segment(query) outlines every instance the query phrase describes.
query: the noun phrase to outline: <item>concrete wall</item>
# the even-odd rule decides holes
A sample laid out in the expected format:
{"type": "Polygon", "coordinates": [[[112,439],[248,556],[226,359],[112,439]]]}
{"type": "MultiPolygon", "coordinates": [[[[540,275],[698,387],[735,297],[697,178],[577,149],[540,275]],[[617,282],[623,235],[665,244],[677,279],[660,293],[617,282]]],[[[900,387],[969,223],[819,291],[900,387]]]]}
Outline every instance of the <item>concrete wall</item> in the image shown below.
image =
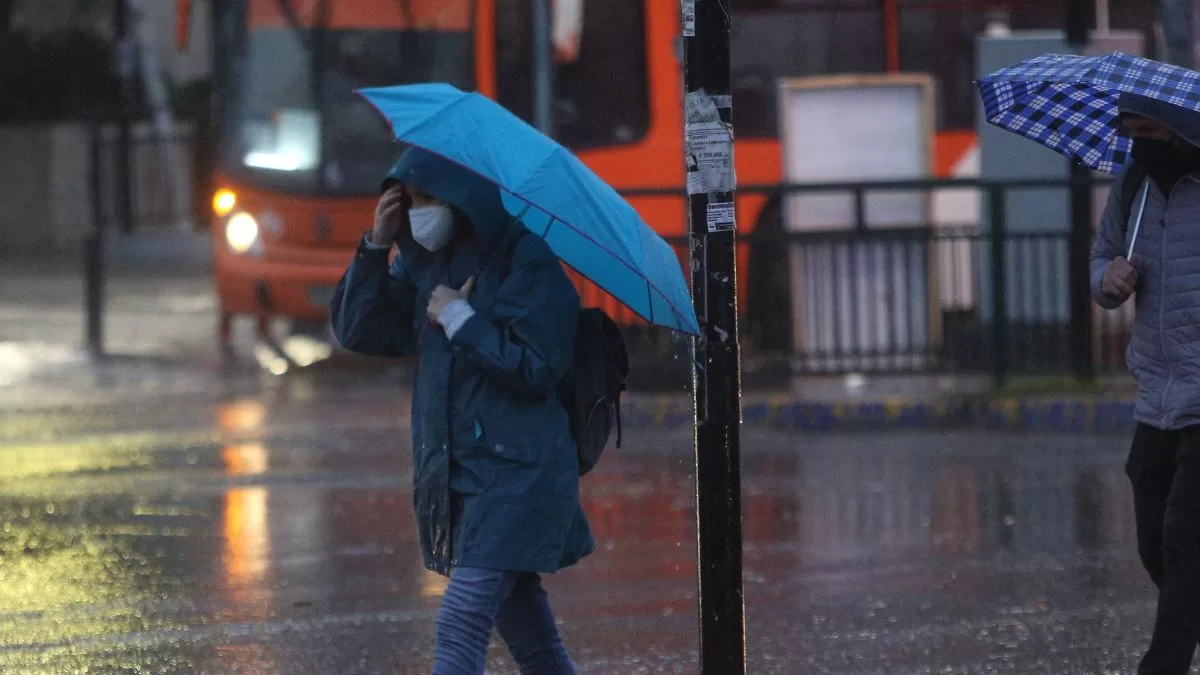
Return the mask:
{"type": "MultiPolygon", "coordinates": [[[[92,224],[91,131],[84,124],[0,126],[0,254],[42,256],[77,253],[92,224]]],[[[133,181],[134,223],[139,232],[177,230],[186,224],[172,212],[171,203],[164,195],[170,190],[179,190],[182,203],[190,206],[191,156],[188,127],[181,126],[172,137],[180,167],[168,186],[172,172],[166,171],[164,156],[147,127],[138,125],[133,131],[133,181]]],[[[101,173],[106,214],[112,210],[112,165],[105,161],[101,173]]],[[[112,159],[113,153],[105,153],[105,158],[112,159]]]]}
{"type": "MultiPolygon", "coordinates": [[[[211,69],[211,3],[207,0],[193,0],[193,12],[191,24],[191,38],[185,50],[178,50],[176,46],[176,17],[174,0],[140,0],[140,5],[147,14],[151,34],[155,36],[154,47],[162,67],[171,79],[179,83],[207,76],[211,69]]],[[[81,3],[77,0],[40,0],[21,3],[14,17],[14,24],[17,28],[41,34],[74,29],[89,31],[110,38],[112,34],[112,0],[105,2],[92,1],[81,3]]]]}
{"type": "Polygon", "coordinates": [[[63,250],[78,242],[89,225],[88,210],[89,199],[87,137],[81,127],[66,126],[18,126],[0,127],[0,251],[22,253],[63,250]]]}
{"type": "Polygon", "coordinates": [[[90,209],[91,199],[89,149],[89,134],[86,128],[79,125],[60,125],[48,129],[47,178],[50,199],[46,202],[47,220],[52,238],[52,246],[57,250],[78,250],[84,230],[91,225],[90,209]]]}

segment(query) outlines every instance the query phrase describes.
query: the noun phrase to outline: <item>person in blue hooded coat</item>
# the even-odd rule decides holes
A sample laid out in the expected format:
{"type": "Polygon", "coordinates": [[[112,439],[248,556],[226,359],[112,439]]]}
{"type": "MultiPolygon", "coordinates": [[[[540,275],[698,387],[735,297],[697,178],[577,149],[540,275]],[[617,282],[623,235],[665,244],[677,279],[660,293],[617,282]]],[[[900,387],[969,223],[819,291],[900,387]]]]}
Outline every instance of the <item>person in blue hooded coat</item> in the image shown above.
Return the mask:
{"type": "Polygon", "coordinates": [[[573,565],[595,548],[580,502],[578,454],[556,386],[570,369],[580,300],[553,251],[505,210],[497,186],[447,159],[414,148],[407,151],[387,176],[373,231],[365,236],[335,295],[330,314],[337,340],[349,350],[377,357],[417,357],[412,413],[415,510],[425,567],[450,578],[438,616],[435,674],[481,674],[493,626],[500,633],[524,673],[574,673],[538,576],[573,565]],[[399,250],[389,265],[392,244],[399,250]]]}

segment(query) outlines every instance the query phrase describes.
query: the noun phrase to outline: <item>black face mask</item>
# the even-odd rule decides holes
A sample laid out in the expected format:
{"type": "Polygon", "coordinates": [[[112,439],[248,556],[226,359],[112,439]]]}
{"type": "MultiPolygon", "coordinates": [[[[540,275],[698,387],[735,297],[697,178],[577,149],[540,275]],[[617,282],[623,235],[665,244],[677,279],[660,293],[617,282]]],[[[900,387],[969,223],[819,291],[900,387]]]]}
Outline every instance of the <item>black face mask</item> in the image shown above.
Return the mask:
{"type": "Polygon", "coordinates": [[[1180,178],[1194,170],[1198,166],[1195,155],[1181,152],[1170,141],[1144,138],[1133,138],[1132,157],[1159,185],[1163,191],[1169,191],[1180,178]]]}

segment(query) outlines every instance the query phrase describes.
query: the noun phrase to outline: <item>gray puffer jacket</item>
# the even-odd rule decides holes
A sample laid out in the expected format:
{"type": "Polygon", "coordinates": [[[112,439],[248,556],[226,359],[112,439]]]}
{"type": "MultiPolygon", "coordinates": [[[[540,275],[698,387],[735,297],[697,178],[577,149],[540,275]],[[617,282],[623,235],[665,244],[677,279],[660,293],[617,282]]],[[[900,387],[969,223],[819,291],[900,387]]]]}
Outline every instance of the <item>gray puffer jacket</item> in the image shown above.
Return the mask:
{"type": "MultiPolygon", "coordinates": [[[[1135,325],[1126,360],[1140,387],[1135,412],[1135,420],[1162,429],[1172,430],[1200,424],[1200,172],[1182,178],[1166,196],[1153,180],[1146,181],[1135,197],[1129,222],[1122,222],[1120,191],[1124,176],[1118,178],[1102,218],[1091,256],[1091,287],[1096,303],[1110,310],[1122,304],[1102,291],[1102,279],[1111,261],[1126,255],[1141,201],[1141,189],[1149,185],[1144,215],[1133,253],[1140,258],[1135,325]]],[[[1122,99],[1122,108],[1163,122],[1193,144],[1200,146],[1200,116],[1170,106],[1122,99]]]]}

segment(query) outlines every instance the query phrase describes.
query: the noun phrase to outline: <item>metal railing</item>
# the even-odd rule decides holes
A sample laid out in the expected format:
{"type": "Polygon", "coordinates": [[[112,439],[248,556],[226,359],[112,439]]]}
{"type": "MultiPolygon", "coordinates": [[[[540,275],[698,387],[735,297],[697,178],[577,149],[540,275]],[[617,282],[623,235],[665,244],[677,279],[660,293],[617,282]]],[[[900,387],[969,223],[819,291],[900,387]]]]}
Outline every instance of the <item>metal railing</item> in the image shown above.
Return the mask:
{"type": "MultiPolygon", "coordinates": [[[[1071,230],[1069,180],[1004,181],[955,180],[805,185],[746,186],[739,189],[739,219],[754,218],[745,205],[767,203],[755,229],[739,239],[740,260],[749,266],[742,278],[743,328],[748,358],[774,360],[790,373],[988,373],[1000,380],[1010,375],[1076,372],[1082,360],[1098,371],[1120,371],[1132,324],[1132,303],[1113,313],[1093,307],[1073,313],[1070,247],[1091,245],[1076,239],[1071,230]],[[894,215],[926,201],[930,213],[935,199],[960,199],[959,218],[926,214],[908,220],[894,215]],[[1091,326],[1079,333],[1072,317],[1090,316],[1091,326]],[[1090,345],[1079,345],[1080,335],[1090,335],[1090,345]]],[[[678,198],[683,205],[681,190],[622,192],[632,202],[678,198]]],[[[1111,181],[1098,179],[1089,186],[1099,206],[1111,181]]],[[[682,261],[686,261],[687,237],[668,238],[682,261]]]]}
{"type": "MultiPolygon", "coordinates": [[[[739,264],[744,265],[742,330],[747,358],[770,362],[772,369],[792,373],[990,373],[999,380],[1011,374],[1071,372],[1087,361],[1098,371],[1123,370],[1123,353],[1132,331],[1132,302],[1117,311],[1072,311],[1071,247],[1088,245],[1075,240],[1070,227],[1068,179],[1055,180],[984,181],[967,179],[862,183],[742,186],[738,193],[739,219],[746,234],[739,239],[739,264]],[[956,214],[947,215],[933,205],[948,198],[962,200],[956,214]],[[1092,319],[1086,332],[1073,324],[1083,315],[1092,319]],[[1091,336],[1090,344],[1080,345],[1080,334],[1091,336]]],[[[147,128],[134,128],[126,154],[115,126],[97,127],[92,137],[94,217],[123,232],[155,230],[179,224],[181,203],[187,205],[186,217],[204,206],[192,204],[196,174],[192,130],[182,129],[164,139],[147,128]],[[173,177],[163,164],[172,153],[181,161],[173,177]]],[[[682,189],[622,191],[634,205],[662,214],[664,201],[677,203],[680,222],[686,215],[686,194],[682,189]]],[[[668,236],[686,270],[688,239],[668,236]]],[[[586,304],[613,304],[596,289],[585,290],[586,304]]],[[[1098,205],[1110,181],[1098,180],[1091,184],[1098,205]]],[[[632,323],[618,306],[608,308],[632,323]]]]}
{"type": "Polygon", "coordinates": [[[92,126],[91,158],[94,174],[92,192],[93,212],[117,233],[126,234],[137,232],[189,227],[198,212],[195,202],[196,159],[193,133],[190,127],[180,126],[164,137],[145,124],[135,125],[130,131],[126,145],[116,124],[92,126]]]}

